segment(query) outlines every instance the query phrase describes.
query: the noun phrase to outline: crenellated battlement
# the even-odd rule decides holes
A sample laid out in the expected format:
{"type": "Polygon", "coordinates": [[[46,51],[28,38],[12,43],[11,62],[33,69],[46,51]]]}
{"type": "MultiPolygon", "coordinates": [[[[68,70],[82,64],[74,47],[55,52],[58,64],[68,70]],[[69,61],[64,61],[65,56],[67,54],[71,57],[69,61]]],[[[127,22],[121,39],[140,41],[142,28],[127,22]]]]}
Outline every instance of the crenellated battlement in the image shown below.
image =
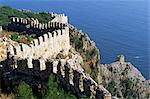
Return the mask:
{"type": "MultiPolygon", "coordinates": [[[[27,19],[15,17],[11,17],[10,20],[11,18],[11,23],[20,24],[21,26],[21,24],[26,26],[26,28],[32,28],[41,29],[39,30],[44,29],[42,30],[46,29],[55,28],[65,29],[63,28],[67,27],[67,23],[65,23],[55,22],[55,17],[53,22],[53,20],[48,22],[49,23],[43,23],[45,24],[39,23],[38,19],[31,18],[27,18],[27,19]]],[[[63,16],[58,16],[58,19],[62,17],[63,16]]]]}
{"type": "Polygon", "coordinates": [[[61,29],[63,30],[56,30],[51,33],[49,32],[35,39],[33,39],[33,41],[29,44],[25,44],[21,43],[11,42],[11,44],[9,44],[9,52],[11,52],[11,54],[17,57],[28,58],[26,57],[31,57],[37,59],[40,57],[51,58],[49,57],[54,57],[61,51],[65,51],[63,52],[66,56],[68,53],[69,48],[70,50],[69,37],[68,39],[69,34],[67,30],[65,29],[61,29]]]}
{"type": "Polygon", "coordinates": [[[34,33],[38,36],[37,38],[32,40],[30,44],[16,43],[12,41],[13,42],[9,44],[9,52],[16,57],[26,58],[29,57],[35,59],[37,59],[41,57],[47,58],[51,58],[56,56],[58,53],[63,52],[64,55],[67,55],[70,48],[69,30],[68,23],[62,23],[62,20],[67,22],[68,19],[67,18],[64,14],[60,15],[56,15],[53,20],[52,20],[47,23],[41,24],[43,23],[39,23],[38,19],[31,18],[27,18],[27,19],[15,17],[11,17],[10,30],[15,31],[18,29],[21,29],[18,31],[22,32],[27,31],[24,33],[28,33],[29,34],[33,32],[34,33]],[[56,20],[58,21],[55,21],[56,20]]]}
{"type": "Polygon", "coordinates": [[[16,70],[21,70],[25,71],[29,69],[35,71],[42,71],[46,70],[52,74],[56,75],[56,78],[57,76],[59,86],[63,86],[74,93],[75,94],[80,97],[80,96],[84,94],[85,95],[92,98],[99,99],[111,99],[111,94],[102,86],[97,84],[91,77],[87,75],[83,72],[82,72],[78,69],[72,68],[71,64],[66,60],[62,59],[60,60],[42,59],[44,58],[36,59],[23,59],[19,58],[18,60],[15,60],[11,58],[5,62],[4,62],[0,64],[4,67],[9,64],[11,66],[16,70]],[[29,62],[31,62],[32,67],[29,66],[29,62]]]}

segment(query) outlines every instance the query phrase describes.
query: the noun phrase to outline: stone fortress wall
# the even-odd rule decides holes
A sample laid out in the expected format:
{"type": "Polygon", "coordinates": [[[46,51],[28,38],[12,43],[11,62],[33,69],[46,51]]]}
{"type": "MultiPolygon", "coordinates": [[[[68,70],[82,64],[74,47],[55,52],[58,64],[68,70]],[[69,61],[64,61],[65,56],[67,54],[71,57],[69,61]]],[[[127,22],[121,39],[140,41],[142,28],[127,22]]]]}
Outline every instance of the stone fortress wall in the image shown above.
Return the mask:
{"type": "Polygon", "coordinates": [[[40,57],[50,58],[57,55],[61,50],[64,54],[68,55],[67,54],[70,47],[69,42],[69,37],[68,37],[69,35],[68,30],[67,30],[61,29],[63,30],[58,30],[54,31],[51,33],[49,32],[33,40],[30,45],[21,43],[20,44],[12,41],[8,46],[9,46],[8,49],[9,47],[9,52],[14,56],[24,58],[31,57],[35,59],[38,59],[40,57]]]}
{"type": "Polygon", "coordinates": [[[35,39],[30,43],[32,44],[23,44],[12,41],[11,40],[7,46],[8,50],[10,56],[7,58],[6,62],[1,62],[0,65],[2,65],[2,67],[10,66],[14,69],[24,68],[25,69],[32,69],[36,71],[41,71],[50,70],[51,73],[57,75],[58,80],[60,85],[64,87],[69,90],[70,90],[78,96],[82,94],[84,94],[92,98],[101,99],[111,99],[111,94],[102,86],[97,84],[91,77],[86,75],[84,72],[74,68],[73,64],[69,63],[69,61],[65,59],[57,60],[51,59],[54,57],[61,51],[66,55],[68,54],[70,47],[69,31],[69,27],[67,17],[66,17],[62,14],[60,15],[54,14],[55,18],[50,22],[47,23],[47,25],[38,25],[40,24],[37,19],[32,19],[32,21],[28,19],[28,21],[25,19],[12,18],[12,22],[21,24],[26,25],[27,28],[30,27],[41,29],[53,28],[57,27],[58,28],[54,31],[46,33],[36,39],[35,39]]]}
{"type": "MultiPolygon", "coordinates": [[[[32,41],[31,44],[16,43],[16,42],[11,41],[9,45],[8,46],[8,50],[12,56],[23,58],[28,58],[29,60],[29,64],[31,64],[30,59],[38,59],[43,57],[44,59],[51,58],[55,57],[58,53],[62,52],[65,55],[67,55],[70,48],[69,31],[69,27],[68,29],[67,23],[64,23],[56,22],[52,20],[54,22],[49,22],[45,24],[41,25],[41,22],[40,24],[36,18],[35,21],[32,17],[32,19],[27,19],[13,17],[11,18],[12,22],[12,23],[16,23],[28,25],[32,27],[37,26],[39,26],[36,28],[41,29],[54,28],[58,28],[58,29],[51,32],[48,32],[37,38],[32,41]]],[[[65,22],[69,22],[68,21],[65,17],[65,22]]],[[[32,66],[28,66],[31,68],[32,68],[32,66]]],[[[66,16],[61,16],[64,17],[66,16]]],[[[54,19],[55,21],[55,18],[54,19]]]]}
{"type": "Polygon", "coordinates": [[[39,23],[38,19],[30,18],[27,19],[15,17],[11,17],[11,21],[12,23],[16,23],[24,25],[26,25],[26,28],[36,28],[41,30],[42,29],[57,28],[63,28],[64,29],[67,25],[67,21],[68,23],[67,19],[68,20],[66,16],[57,16],[59,17],[55,17],[52,21],[50,21],[47,23],[42,23],[44,24],[40,23],[39,23]]]}

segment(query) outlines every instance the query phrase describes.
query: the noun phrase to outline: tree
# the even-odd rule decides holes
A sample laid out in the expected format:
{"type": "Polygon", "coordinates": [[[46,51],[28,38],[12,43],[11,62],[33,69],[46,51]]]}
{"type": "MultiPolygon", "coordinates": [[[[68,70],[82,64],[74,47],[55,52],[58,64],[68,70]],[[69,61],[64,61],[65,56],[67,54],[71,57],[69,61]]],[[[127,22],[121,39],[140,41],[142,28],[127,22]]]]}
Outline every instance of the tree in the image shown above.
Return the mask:
{"type": "Polygon", "coordinates": [[[51,14],[44,12],[39,13],[35,13],[28,11],[21,11],[14,9],[10,8],[12,7],[6,6],[1,6],[0,9],[0,25],[3,26],[7,26],[10,21],[9,17],[16,16],[14,17],[25,18],[35,18],[39,20],[39,22],[43,23],[47,23],[49,21],[53,19],[53,16],[52,18],[51,14]]]}
{"type": "Polygon", "coordinates": [[[56,89],[58,88],[58,86],[57,82],[54,76],[52,75],[50,75],[48,82],[48,87],[46,91],[44,92],[43,93],[43,98],[46,99],[76,99],[76,96],[72,94],[61,89],[60,90],[56,89]]]}

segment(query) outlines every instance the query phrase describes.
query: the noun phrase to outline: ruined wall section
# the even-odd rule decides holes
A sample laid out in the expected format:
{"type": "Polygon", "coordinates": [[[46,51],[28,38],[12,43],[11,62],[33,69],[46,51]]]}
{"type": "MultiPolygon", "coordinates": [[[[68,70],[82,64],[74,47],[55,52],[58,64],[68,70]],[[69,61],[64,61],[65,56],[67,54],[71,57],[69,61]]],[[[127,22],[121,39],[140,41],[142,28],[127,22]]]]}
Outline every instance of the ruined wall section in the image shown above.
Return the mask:
{"type": "Polygon", "coordinates": [[[80,71],[80,70],[72,68],[71,64],[70,64],[65,60],[62,60],[58,61],[52,61],[52,63],[50,64],[52,64],[50,68],[53,68],[51,69],[55,75],[56,73],[58,77],[58,79],[60,82],[59,84],[66,87],[67,89],[72,91],[74,93],[79,96],[81,96],[81,94],[83,94],[92,98],[101,99],[111,99],[111,94],[102,86],[97,84],[91,77],[86,75],[85,73],[80,71]]]}
{"type": "Polygon", "coordinates": [[[67,26],[65,29],[53,31],[52,33],[49,32],[41,36],[36,39],[35,39],[31,42],[32,43],[28,45],[26,44],[22,44],[21,42],[21,44],[11,41],[11,43],[8,48],[10,53],[16,57],[27,58],[32,58],[37,59],[41,57],[47,58],[51,58],[56,57],[57,54],[61,51],[62,51],[64,55],[68,55],[68,52],[70,48],[69,34],[69,30],[67,26]]]}
{"type": "Polygon", "coordinates": [[[49,61],[45,61],[45,67],[49,67],[49,68],[51,71],[51,73],[56,74],[58,78],[60,87],[61,85],[63,86],[77,95],[80,96],[83,94],[89,97],[99,99],[111,99],[111,94],[102,86],[97,84],[92,78],[88,76],[83,72],[78,71],[78,69],[76,69],[72,68],[71,64],[70,64],[65,60],[59,60],[61,61],[55,60],[56,61],[52,60],[47,60],[49,61]]]}
{"type": "MultiPolygon", "coordinates": [[[[58,80],[58,85],[61,87],[63,87],[70,91],[71,91],[75,94],[80,97],[80,96],[85,95],[92,98],[99,99],[111,99],[111,95],[102,85],[98,85],[94,80],[83,72],[82,72],[77,69],[72,68],[71,64],[66,60],[62,59],[60,60],[56,60],[48,59],[50,60],[38,59],[33,59],[32,58],[31,63],[32,61],[33,71],[40,71],[47,70],[51,74],[55,74],[58,80]]],[[[5,64],[2,63],[3,67],[6,67],[3,65],[8,65],[8,64],[15,67],[14,68],[25,71],[25,70],[29,68],[28,61],[28,59],[19,59],[17,60],[13,59],[13,61],[10,57],[10,60],[6,60],[10,62],[5,62],[4,62],[5,64]]]]}

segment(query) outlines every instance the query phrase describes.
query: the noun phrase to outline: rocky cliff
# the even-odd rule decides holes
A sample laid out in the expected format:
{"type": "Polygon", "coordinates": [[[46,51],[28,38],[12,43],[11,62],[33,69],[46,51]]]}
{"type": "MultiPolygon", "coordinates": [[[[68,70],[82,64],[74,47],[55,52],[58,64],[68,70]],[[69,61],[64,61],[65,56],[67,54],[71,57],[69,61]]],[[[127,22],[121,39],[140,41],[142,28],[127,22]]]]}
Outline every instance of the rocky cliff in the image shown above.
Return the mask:
{"type": "Polygon", "coordinates": [[[114,62],[110,64],[100,64],[98,68],[99,68],[98,80],[99,84],[101,84],[108,90],[109,90],[112,95],[122,99],[149,99],[150,97],[150,84],[149,80],[146,80],[142,75],[140,71],[136,68],[129,62],[125,61],[124,56],[121,55],[116,58],[115,62],[114,62]]]}
{"type": "Polygon", "coordinates": [[[149,99],[150,97],[150,81],[145,79],[142,75],[140,71],[136,68],[131,63],[126,61],[124,56],[123,55],[117,56],[116,60],[113,63],[109,64],[100,64],[100,54],[98,49],[93,41],[91,41],[87,34],[82,32],[81,30],[76,30],[78,29],[71,25],[70,26],[70,37],[72,46],[76,49],[76,51],[80,53],[83,59],[83,64],[82,66],[86,73],[90,75],[94,80],[98,82],[98,84],[103,85],[112,95],[114,99],[118,98],[125,99],[149,99]]]}
{"type": "Polygon", "coordinates": [[[96,47],[95,42],[94,42],[90,39],[88,35],[80,30],[79,30],[75,27],[71,25],[69,25],[70,39],[70,43],[72,47],[74,47],[77,52],[80,53],[81,57],[82,55],[83,61],[82,66],[85,71],[85,73],[90,74],[90,75],[93,79],[98,80],[96,79],[97,75],[98,71],[97,72],[98,68],[96,67],[98,67],[100,60],[100,53],[98,48],[96,47]]]}

